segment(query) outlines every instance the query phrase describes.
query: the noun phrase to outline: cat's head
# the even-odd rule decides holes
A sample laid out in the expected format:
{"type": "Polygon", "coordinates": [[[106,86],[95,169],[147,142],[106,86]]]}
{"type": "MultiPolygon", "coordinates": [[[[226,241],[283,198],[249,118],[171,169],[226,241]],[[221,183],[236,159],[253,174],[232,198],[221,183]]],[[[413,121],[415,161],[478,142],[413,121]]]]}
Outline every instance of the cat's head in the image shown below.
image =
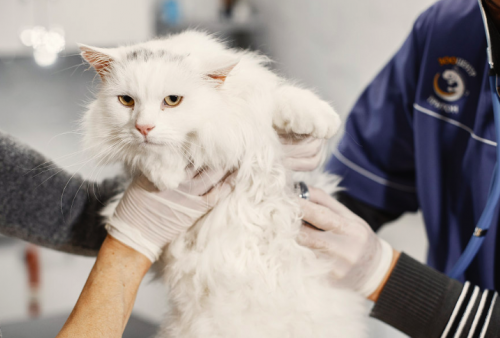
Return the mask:
{"type": "Polygon", "coordinates": [[[171,171],[172,181],[165,184],[170,187],[175,186],[182,176],[180,172],[191,162],[196,166],[208,165],[229,167],[236,166],[243,150],[245,141],[241,136],[248,127],[244,117],[231,110],[223,94],[225,80],[238,64],[237,54],[227,51],[223,45],[203,34],[191,33],[131,46],[107,49],[81,45],[82,56],[94,68],[101,78],[101,87],[84,118],[84,124],[86,144],[102,162],[120,161],[143,171],[145,166],[155,170],[171,171]]]}

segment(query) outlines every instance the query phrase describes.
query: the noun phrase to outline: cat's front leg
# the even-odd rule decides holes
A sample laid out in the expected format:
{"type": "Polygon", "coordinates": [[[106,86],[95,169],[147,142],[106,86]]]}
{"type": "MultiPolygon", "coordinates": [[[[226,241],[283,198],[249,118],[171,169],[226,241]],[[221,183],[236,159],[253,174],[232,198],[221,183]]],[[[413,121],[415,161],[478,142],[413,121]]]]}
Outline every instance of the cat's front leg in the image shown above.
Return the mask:
{"type": "Polygon", "coordinates": [[[273,117],[273,124],[275,129],[280,133],[289,134],[291,133],[305,135],[309,135],[318,138],[330,138],[336,133],[341,123],[339,116],[328,103],[322,100],[315,94],[312,91],[289,85],[283,85],[277,88],[275,97],[276,101],[276,106],[273,117]]]}

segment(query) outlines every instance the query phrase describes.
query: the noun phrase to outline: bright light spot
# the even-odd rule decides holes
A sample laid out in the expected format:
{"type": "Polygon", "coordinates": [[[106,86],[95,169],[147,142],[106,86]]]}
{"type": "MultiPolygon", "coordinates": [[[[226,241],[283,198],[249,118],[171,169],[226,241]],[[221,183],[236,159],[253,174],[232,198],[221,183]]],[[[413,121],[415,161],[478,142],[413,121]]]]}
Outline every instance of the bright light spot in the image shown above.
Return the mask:
{"type": "Polygon", "coordinates": [[[63,36],[62,36],[58,33],[51,31],[46,33],[45,38],[44,44],[48,50],[53,51],[51,52],[57,53],[63,50],[65,46],[65,40],[63,36]]]}
{"type": "Polygon", "coordinates": [[[33,48],[37,48],[44,44],[45,37],[47,33],[46,28],[41,26],[37,26],[32,29],[31,40],[33,48]]]}
{"type": "Polygon", "coordinates": [[[51,51],[44,47],[40,47],[34,50],[34,58],[37,64],[41,66],[49,66],[53,64],[54,64],[57,59],[58,54],[51,51]]]}
{"type": "Polygon", "coordinates": [[[48,66],[52,64],[56,61],[59,52],[63,51],[65,47],[65,43],[64,30],[60,27],[56,26],[49,30],[42,26],[36,26],[30,29],[26,29],[21,32],[20,37],[23,44],[27,46],[32,46],[34,50],[34,57],[36,62],[41,66],[48,66]]]}
{"type": "Polygon", "coordinates": [[[20,38],[22,43],[26,46],[32,46],[32,30],[30,29],[24,29],[20,34],[20,38]]]}

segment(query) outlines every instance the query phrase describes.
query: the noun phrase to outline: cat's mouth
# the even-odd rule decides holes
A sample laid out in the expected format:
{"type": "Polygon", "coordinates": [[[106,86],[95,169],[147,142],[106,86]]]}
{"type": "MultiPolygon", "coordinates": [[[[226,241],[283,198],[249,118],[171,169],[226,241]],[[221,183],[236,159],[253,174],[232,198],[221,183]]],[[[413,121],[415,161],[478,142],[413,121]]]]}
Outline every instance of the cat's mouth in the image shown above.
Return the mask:
{"type": "Polygon", "coordinates": [[[166,144],[162,143],[153,141],[152,140],[144,139],[140,144],[140,146],[146,147],[149,146],[163,146],[166,144]]]}

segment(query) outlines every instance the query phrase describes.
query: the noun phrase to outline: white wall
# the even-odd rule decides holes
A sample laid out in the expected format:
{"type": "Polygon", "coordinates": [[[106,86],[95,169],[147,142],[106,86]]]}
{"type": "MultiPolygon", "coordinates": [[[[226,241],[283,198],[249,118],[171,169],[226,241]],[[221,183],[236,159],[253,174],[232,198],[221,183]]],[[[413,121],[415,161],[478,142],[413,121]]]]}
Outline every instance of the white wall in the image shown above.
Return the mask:
{"type": "Polygon", "coordinates": [[[46,26],[53,24],[61,25],[66,32],[67,46],[67,53],[75,52],[77,42],[93,45],[102,46],[113,45],[144,40],[152,36],[154,27],[153,14],[155,0],[19,0],[0,0],[0,55],[28,55],[33,51],[20,43],[19,34],[23,28],[39,25],[46,26]]]}
{"type": "Polygon", "coordinates": [[[302,0],[252,0],[259,11],[263,28],[262,40],[258,42],[261,49],[271,54],[277,62],[278,67],[286,75],[299,80],[306,85],[317,89],[322,96],[333,103],[340,114],[345,115],[360,92],[403,42],[418,14],[435,1],[433,0],[355,0],[343,1],[321,0],[308,1],[302,0]]]}

